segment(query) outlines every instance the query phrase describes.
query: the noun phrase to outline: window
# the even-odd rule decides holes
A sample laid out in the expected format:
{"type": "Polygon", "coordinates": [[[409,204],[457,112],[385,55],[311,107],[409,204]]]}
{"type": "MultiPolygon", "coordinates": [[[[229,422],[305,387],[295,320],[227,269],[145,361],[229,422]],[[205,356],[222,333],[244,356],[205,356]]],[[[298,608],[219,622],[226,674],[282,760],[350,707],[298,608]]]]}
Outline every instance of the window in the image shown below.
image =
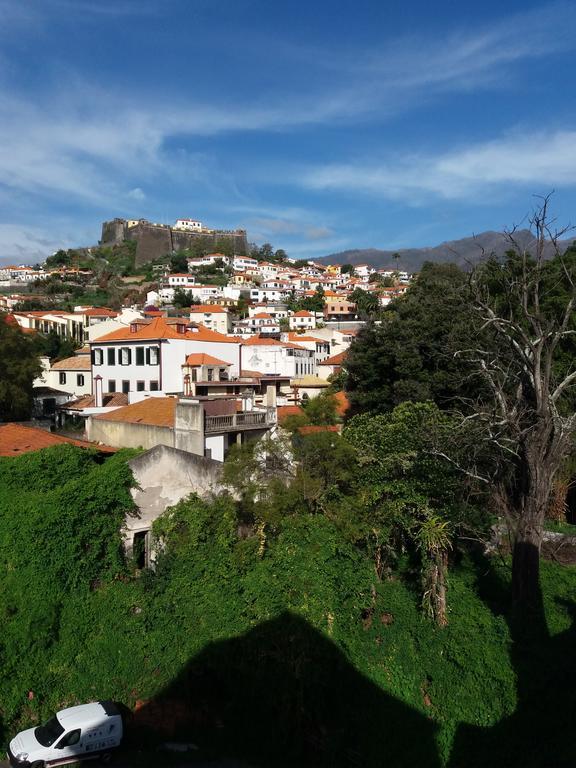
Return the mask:
{"type": "Polygon", "coordinates": [[[106,390],[110,393],[112,393],[116,392],[116,380],[109,380],[108,383],[108,390],[106,390]]]}
{"type": "Polygon", "coordinates": [[[122,392],[126,394],[128,394],[130,390],[130,382],[126,380],[123,380],[122,383],[122,392]]]}
{"type": "Polygon", "coordinates": [[[136,365],[140,366],[144,365],[145,361],[145,351],[144,347],[137,347],[135,351],[135,357],[136,365]]]}
{"type": "Polygon", "coordinates": [[[209,381],[213,381],[213,377],[214,369],[212,368],[208,368],[207,371],[207,380],[209,381]]]}
{"type": "Polygon", "coordinates": [[[143,381],[137,381],[136,388],[137,391],[144,391],[145,389],[145,382],[143,381]]]}
{"type": "Polygon", "coordinates": [[[120,349],[120,365],[131,365],[131,352],[130,348],[125,347],[120,349]]]}
{"type": "Polygon", "coordinates": [[[66,747],[73,746],[79,743],[81,731],[78,729],[69,732],[64,736],[56,746],[56,748],[62,748],[66,747]]]}
{"type": "Polygon", "coordinates": [[[108,365],[112,366],[115,365],[116,359],[116,352],[115,348],[109,348],[107,351],[107,361],[108,365]]]}
{"type": "Polygon", "coordinates": [[[66,383],[66,373],[61,371],[60,373],[59,371],[59,384],[61,385],[65,385],[66,383]]]}
{"type": "Polygon", "coordinates": [[[146,351],[146,358],[147,364],[152,365],[158,365],[159,353],[159,347],[148,347],[146,351]]]}
{"type": "Polygon", "coordinates": [[[77,386],[84,386],[85,380],[84,375],[82,374],[77,374],[77,386]]]}
{"type": "Polygon", "coordinates": [[[151,381],[150,384],[150,391],[159,391],[158,381],[151,381]]]}
{"type": "Polygon", "coordinates": [[[197,382],[198,378],[197,373],[197,368],[193,368],[192,371],[192,380],[193,382],[197,382]]]}
{"type": "Polygon", "coordinates": [[[96,348],[92,350],[92,361],[93,365],[97,366],[102,365],[103,361],[103,350],[100,348],[96,348]]]}

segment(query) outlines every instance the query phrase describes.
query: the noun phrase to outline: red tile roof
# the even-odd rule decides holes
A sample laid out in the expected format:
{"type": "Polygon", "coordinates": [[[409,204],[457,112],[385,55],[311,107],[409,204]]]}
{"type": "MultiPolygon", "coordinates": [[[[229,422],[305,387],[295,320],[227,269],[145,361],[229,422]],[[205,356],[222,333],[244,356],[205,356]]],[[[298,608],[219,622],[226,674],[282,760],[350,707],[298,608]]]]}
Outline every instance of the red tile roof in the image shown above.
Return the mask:
{"type": "MultiPolygon", "coordinates": [[[[156,317],[146,324],[136,323],[136,330],[132,331],[130,327],[119,329],[101,337],[90,343],[95,344],[110,341],[150,340],[167,339],[183,339],[201,341],[211,341],[221,343],[227,343],[240,344],[238,340],[206,328],[202,324],[194,325],[194,329],[180,333],[177,329],[175,324],[167,322],[165,317],[156,317]]],[[[180,324],[187,326],[186,321],[180,324]]]]}
{"type": "Polygon", "coordinates": [[[335,393],[334,397],[336,401],[336,410],[337,414],[341,419],[345,416],[350,406],[350,403],[344,391],[340,391],[335,393]]]}
{"type": "Polygon", "coordinates": [[[188,355],[185,365],[192,366],[212,365],[225,366],[230,366],[231,363],[221,360],[205,353],[196,353],[188,355]]]}
{"type": "Polygon", "coordinates": [[[174,397],[150,397],[138,402],[115,410],[109,413],[92,417],[97,420],[130,423],[139,423],[153,426],[168,427],[173,427],[175,419],[175,412],[178,399],[174,397]]]}
{"type": "Polygon", "coordinates": [[[309,312],[305,310],[301,310],[296,312],[293,314],[293,317],[313,317],[312,313],[309,312]]]}
{"type": "Polygon", "coordinates": [[[91,371],[91,359],[86,355],[80,355],[67,358],[56,362],[51,365],[52,370],[70,370],[91,371]]]}
{"type": "MultiPolygon", "coordinates": [[[[72,410],[79,411],[96,407],[95,395],[86,395],[66,403],[62,407],[63,410],[72,410]]],[[[103,407],[111,408],[112,407],[122,407],[128,404],[128,395],[119,391],[114,393],[104,393],[103,398],[103,407]]]]}
{"type": "Polygon", "coordinates": [[[195,305],[190,308],[190,313],[219,313],[228,314],[228,309],[224,307],[217,305],[195,305]]]}
{"type": "Polygon", "coordinates": [[[337,425],[307,425],[298,428],[298,432],[304,435],[322,432],[340,432],[340,427],[337,425]]]}
{"type": "Polygon", "coordinates": [[[245,346],[280,346],[295,349],[306,350],[306,348],[290,342],[282,342],[276,339],[263,337],[257,335],[243,342],[245,346]]]}
{"type": "Polygon", "coordinates": [[[318,364],[320,365],[325,365],[329,366],[338,365],[342,365],[344,361],[346,356],[346,352],[345,351],[335,354],[318,364]]]}
{"type": "Polygon", "coordinates": [[[281,406],[277,408],[277,415],[279,424],[283,424],[286,419],[291,416],[304,415],[304,409],[297,405],[289,405],[287,406],[281,406]]]}
{"type": "Polygon", "coordinates": [[[96,307],[92,307],[80,311],[78,314],[82,314],[88,317],[96,317],[100,316],[112,318],[118,316],[119,313],[115,311],[108,308],[102,307],[98,308],[96,307]]]}
{"type": "Polygon", "coordinates": [[[77,440],[48,432],[44,430],[15,423],[8,423],[0,426],[0,456],[4,457],[11,456],[16,456],[26,453],[62,444],[70,444],[85,448],[93,448],[112,453],[115,449],[81,440],[77,440]]]}

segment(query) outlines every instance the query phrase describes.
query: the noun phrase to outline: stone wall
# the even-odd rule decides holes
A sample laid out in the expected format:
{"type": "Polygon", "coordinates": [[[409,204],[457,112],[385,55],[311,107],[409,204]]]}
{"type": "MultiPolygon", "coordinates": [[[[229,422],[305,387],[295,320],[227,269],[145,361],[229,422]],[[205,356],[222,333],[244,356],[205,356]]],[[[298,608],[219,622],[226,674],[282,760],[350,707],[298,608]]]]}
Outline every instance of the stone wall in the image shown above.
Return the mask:
{"type": "Polygon", "coordinates": [[[127,239],[134,239],[137,243],[135,262],[137,266],[179,250],[190,248],[195,240],[201,239],[209,243],[211,248],[220,240],[233,240],[235,251],[238,255],[246,255],[248,246],[245,230],[228,231],[216,230],[212,233],[205,233],[187,232],[176,230],[169,226],[161,226],[146,222],[140,222],[135,226],[128,229],[126,220],[117,218],[113,220],[104,222],[102,226],[102,235],[100,243],[104,245],[118,244],[127,239]]]}
{"type": "Polygon", "coordinates": [[[150,449],[157,445],[173,447],[174,443],[174,431],[169,427],[162,427],[143,424],[111,421],[89,417],[86,426],[88,440],[115,447],[124,447],[150,449]]]}
{"type": "MultiPolygon", "coordinates": [[[[126,553],[131,554],[135,535],[150,531],[153,523],[166,509],[193,493],[203,497],[221,492],[224,488],[221,482],[222,463],[163,445],[158,445],[128,462],[137,485],[131,491],[138,511],[137,517],[128,517],[125,522],[124,531],[126,553]]],[[[146,545],[146,564],[151,565],[154,560],[153,544],[148,538],[146,545]]]]}

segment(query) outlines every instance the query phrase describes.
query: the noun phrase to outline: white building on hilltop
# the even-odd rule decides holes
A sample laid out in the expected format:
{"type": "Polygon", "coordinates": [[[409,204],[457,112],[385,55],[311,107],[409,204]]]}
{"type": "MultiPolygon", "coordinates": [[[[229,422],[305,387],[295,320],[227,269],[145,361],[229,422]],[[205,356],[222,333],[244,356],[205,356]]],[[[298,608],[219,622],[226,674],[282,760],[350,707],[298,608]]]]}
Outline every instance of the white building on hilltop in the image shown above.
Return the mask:
{"type": "Polygon", "coordinates": [[[172,229],[184,231],[200,232],[205,231],[201,221],[189,219],[178,219],[172,229]]]}

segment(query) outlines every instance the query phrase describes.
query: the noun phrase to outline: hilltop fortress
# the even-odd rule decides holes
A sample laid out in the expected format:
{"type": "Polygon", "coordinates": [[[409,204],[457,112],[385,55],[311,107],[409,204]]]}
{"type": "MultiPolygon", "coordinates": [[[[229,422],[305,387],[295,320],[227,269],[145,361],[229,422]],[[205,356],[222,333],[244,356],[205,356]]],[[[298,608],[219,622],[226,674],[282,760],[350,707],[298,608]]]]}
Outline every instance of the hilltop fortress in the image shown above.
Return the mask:
{"type": "Polygon", "coordinates": [[[116,218],[103,223],[100,245],[111,245],[118,244],[126,240],[135,240],[137,244],[135,261],[136,265],[143,264],[173,252],[189,248],[200,238],[214,249],[219,241],[226,240],[232,241],[235,255],[246,255],[247,249],[246,230],[219,230],[206,228],[200,221],[189,219],[178,219],[174,226],[149,222],[145,219],[133,220],[116,218]]]}

